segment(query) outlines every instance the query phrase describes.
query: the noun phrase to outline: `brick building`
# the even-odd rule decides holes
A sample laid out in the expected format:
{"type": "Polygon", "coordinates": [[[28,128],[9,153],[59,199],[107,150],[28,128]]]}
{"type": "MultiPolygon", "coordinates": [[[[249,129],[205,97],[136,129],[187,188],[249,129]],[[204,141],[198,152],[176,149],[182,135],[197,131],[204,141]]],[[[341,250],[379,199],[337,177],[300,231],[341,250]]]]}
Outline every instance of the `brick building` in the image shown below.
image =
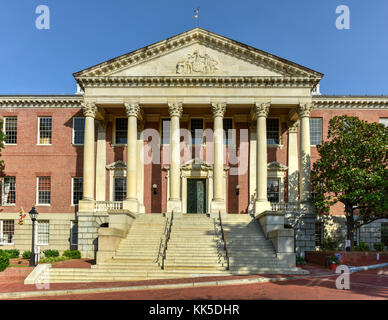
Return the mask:
{"type": "MultiPolygon", "coordinates": [[[[291,224],[295,234],[297,252],[314,249],[325,235],[338,235],[346,232],[342,225],[343,208],[339,205],[332,208],[330,217],[323,223],[315,218],[311,208],[310,166],[318,157],[316,147],[327,135],[328,122],[335,115],[349,115],[373,122],[388,123],[388,97],[324,96],[319,93],[319,83],[323,74],[202,29],[197,28],[73,74],[80,89],[75,95],[29,96],[0,96],[0,114],[7,139],[2,155],[5,165],[2,171],[2,199],[0,217],[0,248],[31,249],[31,222],[27,214],[24,225],[18,224],[20,208],[28,212],[34,205],[39,213],[37,228],[37,242],[43,250],[47,248],[62,250],[79,247],[84,256],[93,257],[98,249],[99,229],[112,225],[112,217],[173,212],[176,216],[194,213],[206,213],[212,216],[235,214],[252,214],[259,220],[267,236],[276,217],[281,217],[282,224],[291,224]]],[[[363,227],[357,235],[357,241],[380,242],[388,221],[383,220],[363,227]]]]}

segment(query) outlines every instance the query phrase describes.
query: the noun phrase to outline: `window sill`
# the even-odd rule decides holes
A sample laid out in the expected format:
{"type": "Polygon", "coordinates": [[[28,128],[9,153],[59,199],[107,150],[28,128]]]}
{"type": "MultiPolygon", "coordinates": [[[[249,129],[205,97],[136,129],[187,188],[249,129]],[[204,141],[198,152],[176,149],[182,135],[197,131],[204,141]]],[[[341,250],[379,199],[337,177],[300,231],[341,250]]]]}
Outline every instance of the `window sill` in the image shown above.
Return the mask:
{"type": "Polygon", "coordinates": [[[17,146],[17,144],[9,143],[4,143],[5,146],[17,146]]]}
{"type": "Polygon", "coordinates": [[[267,144],[267,147],[274,148],[278,148],[283,149],[284,145],[283,147],[283,144],[267,144]]]}
{"type": "Polygon", "coordinates": [[[7,207],[13,207],[17,205],[15,204],[2,204],[2,206],[7,207]]]}
{"type": "Polygon", "coordinates": [[[52,146],[52,144],[36,144],[36,146],[52,146]]]}
{"type": "Polygon", "coordinates": [[[35,207],[49,207],[52,205],[50,204],[35,204],[35,207]]]}
{"type": "Polygon", "coordinates": [[[115,147],[125,147],[128,145],[126,144],[113,144],[112,142],[111,146],[114,148],[115,147]]]}
{"type": "Polygon", "coordinates": [[[84,144],[74,144],[74,143],[71,145],[77,147],[82,146],[83,148],[84,144]]]}
{"type": "Polygon", "coordinates": [[[12,246],[15,244],[13,243],[0,243],[0,246],[12,246]]]}

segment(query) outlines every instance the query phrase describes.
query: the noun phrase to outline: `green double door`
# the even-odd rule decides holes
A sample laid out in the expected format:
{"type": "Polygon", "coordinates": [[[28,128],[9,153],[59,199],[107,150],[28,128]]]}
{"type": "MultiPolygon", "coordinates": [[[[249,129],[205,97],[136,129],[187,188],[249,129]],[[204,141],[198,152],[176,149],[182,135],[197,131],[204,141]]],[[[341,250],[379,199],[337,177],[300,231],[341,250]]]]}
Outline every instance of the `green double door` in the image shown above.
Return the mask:
{"type": "Polygon", "coordinates": [[[206,213],[206,179],[187,179],[187,213],[206,213]]]}

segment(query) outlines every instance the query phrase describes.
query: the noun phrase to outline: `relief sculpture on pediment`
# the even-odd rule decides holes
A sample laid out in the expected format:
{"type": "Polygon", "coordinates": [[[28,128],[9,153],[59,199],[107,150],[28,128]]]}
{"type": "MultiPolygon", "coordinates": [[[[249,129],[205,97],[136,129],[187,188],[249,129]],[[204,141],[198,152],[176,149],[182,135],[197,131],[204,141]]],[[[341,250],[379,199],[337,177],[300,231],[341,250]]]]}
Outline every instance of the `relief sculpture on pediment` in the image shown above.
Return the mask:
{"type": "Polygon", "coordinates": [[[197,73],[202,74],[209,74],[214,73],[217,69],[216,64],[217,66],[218,62],[207,54],[201,55],[197,49],[194,53],[188,55],[187,59],[180,59],[176,66],[176,74],[195,74],[197,73]]]}

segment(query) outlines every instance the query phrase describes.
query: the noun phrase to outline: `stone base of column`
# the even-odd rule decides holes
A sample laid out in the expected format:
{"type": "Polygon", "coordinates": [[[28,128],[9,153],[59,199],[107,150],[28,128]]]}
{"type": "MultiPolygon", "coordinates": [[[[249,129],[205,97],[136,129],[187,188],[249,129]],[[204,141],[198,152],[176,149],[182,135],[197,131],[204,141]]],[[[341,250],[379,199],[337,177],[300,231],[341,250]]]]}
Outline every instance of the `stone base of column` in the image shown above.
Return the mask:
{"type": "Polygon", "coordinates": [[[210,210],[211,210],[210,215],[212,217],[218,217],[219,213],[220,211],[223,217],[226,213],[226,204],[224,200],[215,200],[213,199],[211,203],[210,210]]]}
{"type": "Polygon", "coordinates": [[[179,214],[177,215],[182,214],[182,201],[178,199],[169,199],[167,202],[167,213],[175,212],[174,213],[174,215],[179,214]]]}
{"type": "Polygon", "coordinates": [[[130,211],[131,213],[135,213],[135,214],[139,213],[139,204],[137,200],[138,199],[125,199],[123,202],[123,209],[126,210],[130,211]]]}
{"type": "Polygon", "coordinates": [[[139,204],[139,208],[138,213],[140,214],[144,214],[145,212],[145,208],[144,204],[140,203],[139,204]]]}
{"type": "Polygon", "coordinates": [[[269,201],[261,201],[259,200],[255,202],[255,206],[254,213],[255,217],[261,214],[266,211],[271,210],[271,205],[269,201]]]}
{"type": "Polygon", "coordinates": [[[78,212],[94,212],[95,206],[95,201],[93,200],[80,200],[78,204],[78,212]]]}

